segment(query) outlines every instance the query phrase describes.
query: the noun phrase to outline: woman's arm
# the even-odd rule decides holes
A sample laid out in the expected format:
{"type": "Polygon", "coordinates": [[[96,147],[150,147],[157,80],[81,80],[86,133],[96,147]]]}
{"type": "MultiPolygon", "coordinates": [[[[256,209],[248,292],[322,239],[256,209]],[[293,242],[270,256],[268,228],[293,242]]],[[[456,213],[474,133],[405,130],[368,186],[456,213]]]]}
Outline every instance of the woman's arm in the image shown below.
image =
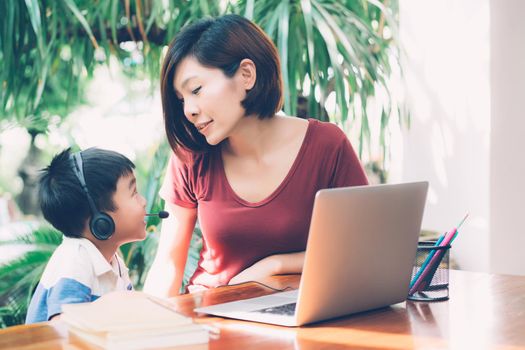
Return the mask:
{"type": "Polygon", "coordinates": [[[258,281],[273,275],[284,274],[301,273],[303,268],[305,252],[298,252],[296,253],[280,254],[272,255],[262,259],[239,273],[230,280],[228,284],[237,284],[252,281],[258,281]]]}
{"type": "Polygon", "coordinates": [[[159,243],[156,255],[154,261],[145,281],[144,292],[161,297],[170,297],[178,294],[181,286],[189,247],[197,216],[197,208],[186,208],[173,204],[166,203],[165,208],[170,214],[169,218],[163,221],[159,243]]]}

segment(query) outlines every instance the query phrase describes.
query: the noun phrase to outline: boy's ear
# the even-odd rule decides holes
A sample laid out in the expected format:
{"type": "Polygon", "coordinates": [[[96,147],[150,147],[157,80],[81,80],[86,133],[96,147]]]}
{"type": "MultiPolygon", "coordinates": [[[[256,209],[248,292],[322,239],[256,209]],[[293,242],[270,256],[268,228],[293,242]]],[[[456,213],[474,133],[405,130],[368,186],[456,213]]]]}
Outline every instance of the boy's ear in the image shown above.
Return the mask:
{"type": "Polygon", "coordinates": [[[254,87],[256,80],[256,67],[254,62],[250,59],[244,58],[246,59],[241,60],[238,70],[237,74],[239,74],[242,81],[243,86],[245,90],[250,90],[254,87]]]}

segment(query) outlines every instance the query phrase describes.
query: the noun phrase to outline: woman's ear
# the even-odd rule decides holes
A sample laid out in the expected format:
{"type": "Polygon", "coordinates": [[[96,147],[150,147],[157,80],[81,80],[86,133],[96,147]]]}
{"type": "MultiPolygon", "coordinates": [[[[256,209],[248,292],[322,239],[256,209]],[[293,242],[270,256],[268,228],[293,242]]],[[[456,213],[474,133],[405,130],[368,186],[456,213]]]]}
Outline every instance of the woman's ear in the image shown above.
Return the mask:
{"type": "Polygon", "coordinates": [[[256,67],[254,62],[250,59],[245,59],[241,60],[237,73],[242,82],[243,86],[245,90],[250,90],[254,87],[256,80],[256,67]]]}

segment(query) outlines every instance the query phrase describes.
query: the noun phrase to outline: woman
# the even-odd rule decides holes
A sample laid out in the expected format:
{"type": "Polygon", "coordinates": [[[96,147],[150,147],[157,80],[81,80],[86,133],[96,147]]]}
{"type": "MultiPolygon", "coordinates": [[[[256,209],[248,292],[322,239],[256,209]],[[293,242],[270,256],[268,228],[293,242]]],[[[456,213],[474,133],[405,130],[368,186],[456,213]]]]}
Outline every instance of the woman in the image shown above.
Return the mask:
{"type": "Polygon", "coordinates": [[[197,269],[191,278],[189,290],[256,280],[275,274],[300,273],[302,269],[310,219],[315,195],[318,189],[368,184],[363,169],[345,134],[334,124],[277,115],[282,105],[282,82],[277,49],[260,28],[245,18],[235,15],[228,15],[213,19],[202,20],[183,29],[171,44],[164,61],[161,78],[161,89],[166,133],[173,152],[160,194],[166,201],[166,209],[172,215],[163,224],[157,255],[146,281],[145,291],[167,297],[177,294],[181,285],[191,236],[198,217],[203,235],[203,247],[197,269]]]}

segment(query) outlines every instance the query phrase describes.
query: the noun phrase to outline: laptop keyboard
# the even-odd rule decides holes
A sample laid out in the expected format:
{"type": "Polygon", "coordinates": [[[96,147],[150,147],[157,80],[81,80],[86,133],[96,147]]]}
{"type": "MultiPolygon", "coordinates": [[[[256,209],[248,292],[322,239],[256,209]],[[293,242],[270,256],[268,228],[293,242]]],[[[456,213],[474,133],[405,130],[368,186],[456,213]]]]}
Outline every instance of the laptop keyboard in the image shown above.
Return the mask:
{"type": "Polygon", "coordinates": [[[254,312],[261,313],[268,313],[282,315],[288,315],[293,316],[295,313],[296,303],[289,303],[291,304],[286,304],[274,307],[267,308],[254,311],[254,312]]]}

